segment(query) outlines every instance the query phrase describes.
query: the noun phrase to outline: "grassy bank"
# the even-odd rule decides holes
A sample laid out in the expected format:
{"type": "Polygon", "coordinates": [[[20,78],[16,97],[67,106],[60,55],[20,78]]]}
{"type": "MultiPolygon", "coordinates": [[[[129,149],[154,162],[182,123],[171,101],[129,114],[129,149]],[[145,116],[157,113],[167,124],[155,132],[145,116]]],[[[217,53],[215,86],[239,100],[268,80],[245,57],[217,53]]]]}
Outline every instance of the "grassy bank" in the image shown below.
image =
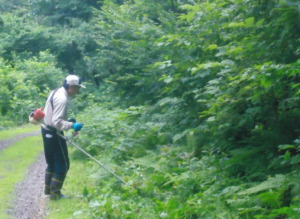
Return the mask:
{"type": "Polygon", "coordinates": [[[9,218],[9,216],[5,213],[5,209],[10,208],[9,203],[11,199],[11,194],[14,190],[15,184],[23,179],[26,171],[30,165],[34,162],[37,156],[42,152],[43,148],[41,147],[42,143],[41,140],[41,136],[37,137],[29,137],[17,142],[11,146],[1,152],[0,157],[0,218],[9,218]]]}
{"type": "Polygon", "coordinates": [[[0,131],[0,140],[5,140],[10,139],[18,135],[26,133],[30,133],[31,132],[40,130],[40,126],[28,125],[26,125],[21,127],[15,128],[14,128],[6,130],[0,131]]]}

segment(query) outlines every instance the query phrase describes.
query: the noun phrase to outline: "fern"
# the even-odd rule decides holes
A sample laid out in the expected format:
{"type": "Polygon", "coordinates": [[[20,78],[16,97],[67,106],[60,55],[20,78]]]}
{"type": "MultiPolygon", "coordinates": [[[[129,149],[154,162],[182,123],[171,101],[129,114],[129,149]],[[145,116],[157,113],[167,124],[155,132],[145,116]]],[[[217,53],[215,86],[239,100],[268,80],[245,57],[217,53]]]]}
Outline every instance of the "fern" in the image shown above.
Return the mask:
{"type": "Polygon", "coordinates": [[[189,172],[185,172],[179,175],[175,176],[170,175],[170,177],[171,179],[167,182],[163,185],[165,186],[174,182],[180,182],[189,180],[190,181],[192,177],[192,174],[189,172]]]}
{"type": "Polygon", "coordinates": [[[257,196],[259,198],[260,198],[263,203],[267,206],[274,209],[275,208],[280,208],[282,204],[282,192],[276,192],[276,193],[271,190],[270,191],[263,193],[257,196]]]}
{"type": "Polygon", "coordinates": [[[247,205],[245,204],[249,203],[250,199],[249,198],[246,198],[242,199],[228,199],[225,201],[229,204],[238,205],[247,205]]]}
{"type": "Polygon", "coordinates": [[[152,168],[157,171],[164,173],[166,173],[159,164],[156,158],[152,153],[151,155],[149,155],[139,158],[133,160],[133,164],[139,165],[147,168],[152,168]]]}
{"type": "Polygon", "coordinates": [[[258,185],[251,188],[247,189],[244,191],[238,193],[238,195],[248,195],[252,194],[269,189],[278,188],[279,188],[283,185],[286,180],[286,177],[283,175],[276,175],[275,177],[271,177],[266,181],[265,181],[258,185]]]}

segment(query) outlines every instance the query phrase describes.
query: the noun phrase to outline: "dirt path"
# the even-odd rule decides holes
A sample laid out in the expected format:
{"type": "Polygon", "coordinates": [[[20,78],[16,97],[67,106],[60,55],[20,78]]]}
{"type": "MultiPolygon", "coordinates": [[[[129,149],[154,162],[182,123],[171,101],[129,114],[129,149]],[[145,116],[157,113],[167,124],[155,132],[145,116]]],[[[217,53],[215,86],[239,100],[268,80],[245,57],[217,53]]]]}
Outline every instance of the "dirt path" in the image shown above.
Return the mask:
{"type": "Polygon", "coordinates": [[[23,219],[40,219],[45,217],[46,213],[46,201],[50,198],[44,194],[44,174],[46,166],[44,155],[43,151],[37,158],[37,161],[29,167],[26,174],[26,178],[21,182],[16,185],[15,190],[16,200],[14,200],[12,206],[15,206],[10,209],[8,213],[14,218],[23,219]]]}
{"type": "MultiPolygon", "coordinates": [[[[39,156],[37,156],[36,160],[27,170],[25,179],[17,184],[16,184],[14,192],[11,197],[16,197],[16,199],[12,201],[11,208],[6,211],[12,218],[25,219],[40,219],[45,217],[46,213],[46,202],[49,198],[44,195],[44,174],[46,167],[43,151],[39,156]]],[[[32,136],[39,135],[41,131],[36,131],[34,132],[21,134],[12,139],[0,141],[0,151],[8,147],[12,144],[24,138],[32,136]]]]}
{"type": "Polygon", "coordinates": [[[4,149],[10,145],[26,137],[34,136],[40,134],[40,131],[36,131],[34,132],[26,133],[18,135],[14,138],[8,140],[4,140],[0,141],[0,152],[1,154],[1,150],[4,149]]]}

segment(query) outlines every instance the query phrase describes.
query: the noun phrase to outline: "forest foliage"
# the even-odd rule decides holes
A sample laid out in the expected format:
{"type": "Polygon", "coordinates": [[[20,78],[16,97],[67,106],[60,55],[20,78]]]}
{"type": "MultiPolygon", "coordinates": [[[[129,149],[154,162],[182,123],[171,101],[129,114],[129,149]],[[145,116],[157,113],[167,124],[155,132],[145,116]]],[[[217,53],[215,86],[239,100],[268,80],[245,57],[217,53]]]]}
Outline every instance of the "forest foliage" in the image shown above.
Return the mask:
{"type": "Polygon", "coordinates": [[[62,79],[70,72],[81,76],[88,88],[73,101],[71,114],[82,120],[86,125],[78,141],[88,151],[111,167],[128,182],[128,186],[123,186],[104,172],[95,168],[89,168],[91,178],[95,183],[94,187],[84,189],[83,194],[90,207],[73,213],[106,218],[296,218],[299,213],[300,188],[298,167],[300,160],[298,153],[300,122],[299,74],[300,56],[300,6],[298,1],[278,0],[247,1],[243,0],[134,0],[106,0],[102,1],[84,0],[62,0],[2,1],[0,25],[0,92],[1,128],[25,122],[29,109],[43,105],[49,92],[61,84],[62,79]]]}

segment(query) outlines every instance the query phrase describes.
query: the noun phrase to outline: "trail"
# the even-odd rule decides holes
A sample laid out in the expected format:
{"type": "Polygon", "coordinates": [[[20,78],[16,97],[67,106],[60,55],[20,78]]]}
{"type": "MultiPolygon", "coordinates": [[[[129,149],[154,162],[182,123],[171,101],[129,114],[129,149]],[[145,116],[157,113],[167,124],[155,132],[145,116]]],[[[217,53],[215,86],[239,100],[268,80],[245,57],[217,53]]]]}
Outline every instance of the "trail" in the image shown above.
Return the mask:
{"type": "Polygon", "coordinates": [[[9,215],[13,216],[13,218],[24,219],[39,219],[45,217],[46,213],[46,202],[49,198],[44,194],[44,174],[46,166],[44,157],[44,153],[42,153],[37,157],[37,161],[31,165],[28,169],[26,173],[26,178],[21,182],[16,185],[15,190],[15,194],[16,200],[13,200],[13,205],[12,203],[13,208],[9,209],[9,215]]]}
{"type": "MultiPolygon", "coordinates": [[[[7,210],[7,214],[13,218],[24,219],[40,219],[45,217],[46,213],[46,202],[49,198],[44,195],[44,174],[46,166],[44,155],[43,151],[36,157],[36,161],[32,164],[29,167],[24,175],[25,175],[24,180],[16,184],[14,192],[11,197],[14,199],[8,200],[11,204],[11,208],[7,210]]],[[[18,141],[24,138],[32,136],[39,135],[41,131],[36,131],[34,132],[26,133],[18,135],[12,139],[0,141],[0,151],[8,147],[18,141]]]]}

